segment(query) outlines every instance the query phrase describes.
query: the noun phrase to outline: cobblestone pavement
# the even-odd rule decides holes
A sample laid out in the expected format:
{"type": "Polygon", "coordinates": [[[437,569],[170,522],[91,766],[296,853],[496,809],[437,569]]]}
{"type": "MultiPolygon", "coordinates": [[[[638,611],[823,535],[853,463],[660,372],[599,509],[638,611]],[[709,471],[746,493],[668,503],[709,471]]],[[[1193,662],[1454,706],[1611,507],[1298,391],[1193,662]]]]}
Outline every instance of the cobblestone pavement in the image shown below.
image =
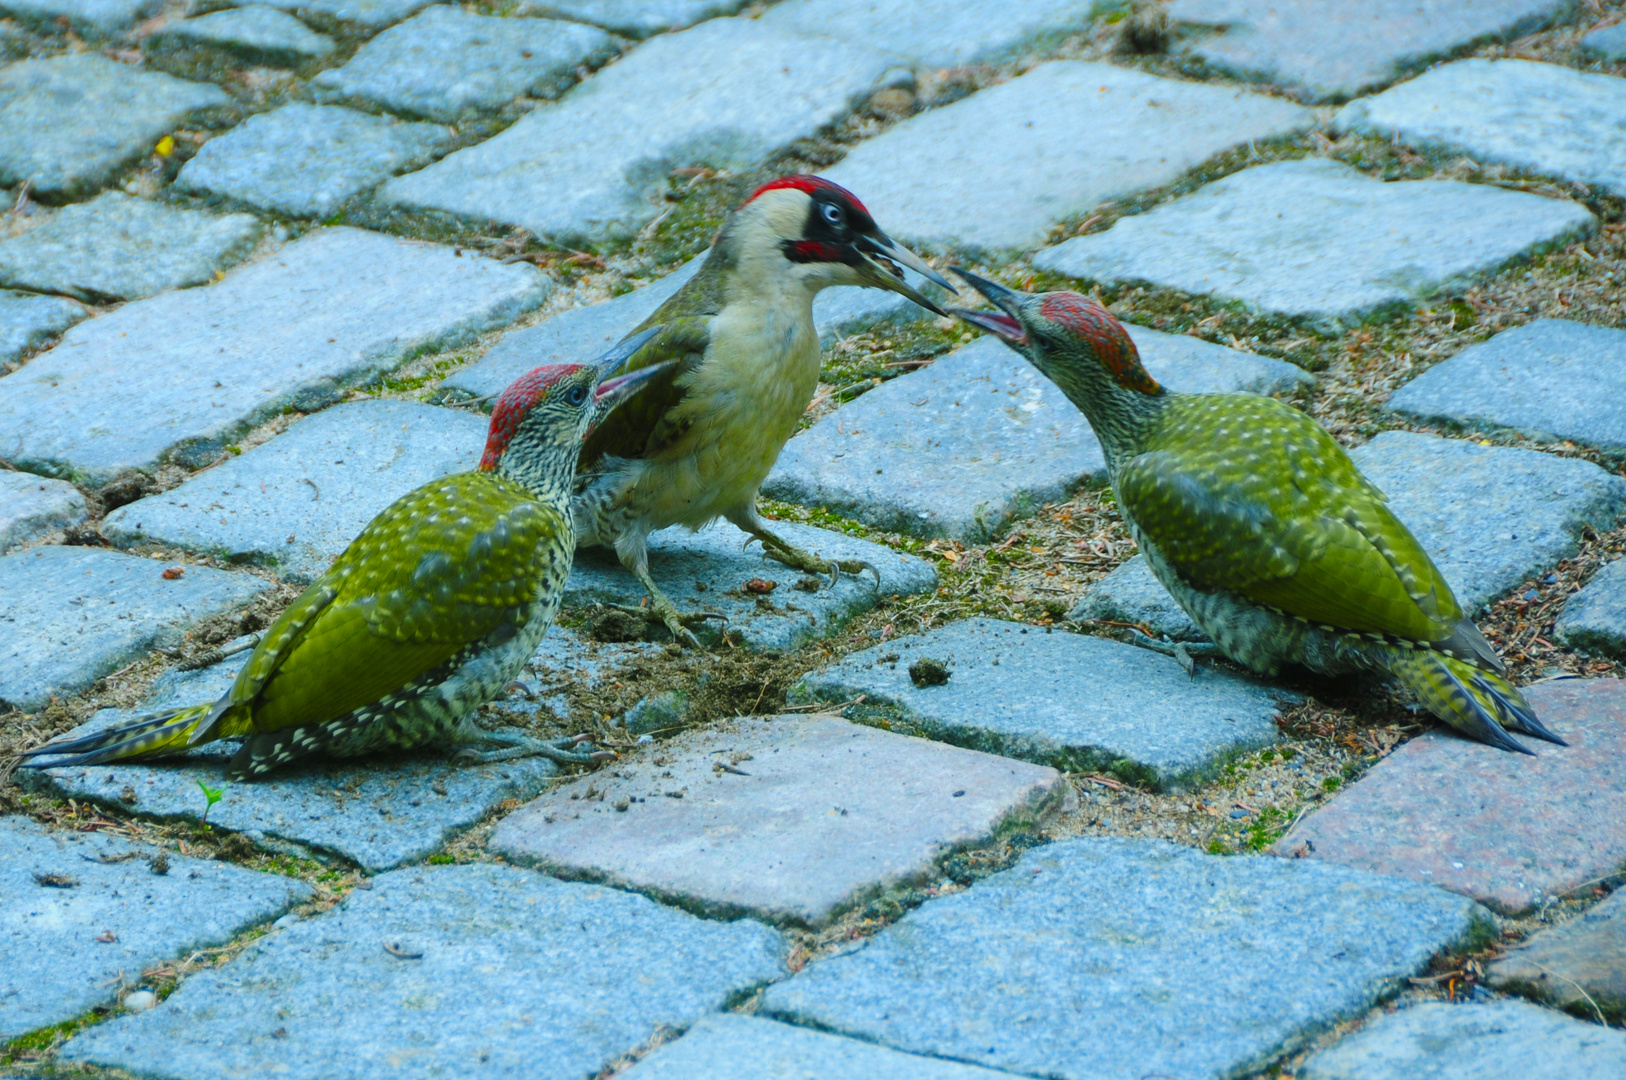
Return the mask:
{"type": "Polygon", "coordinates": [[[1626,775],[1626,243],[1626,1],[784,0],[470,0],[0,0],[0,1077],[816,1077],[1541,1078],[1626,1074],[1626,775]],[[1393,688],[1368,680],[1255,679],[1207,662],[1196,673],[1127,642],[1127,627],[1201,638],[1145,568],[1104,490],[1101,447],[1065,399],[1016,356],[887,292],[831,289],[814,308],[826,360],[817,397],[765,489],[789,540],[878,573],[823,585],[745,551],[731,526],[652,538],[652,572],[680,605],[726,612],[698,652],[643,636],[610,608],[642,594],[602,552],[581,554],[558,626],[484,721],[556,736],[586,730],[620,760],[567,773],[539,758],[462,768],[436,755],[340,763],[227,786],[219,746],[174,763],[14,772],[16,752],[55,734],[221,694],[253,638],[392,498],[477,459],[488,396],[531,367],[602,350],[688,280],[725,212],[764,178],[817,170],[851,187],[898,239],[1022,287],[1094,289],[1126,322],[1152,373],[1175,390],[1275,394],[1326,422],[1434,557],[1565,746],[1518,758],[1433,729],[1393,688]]]}

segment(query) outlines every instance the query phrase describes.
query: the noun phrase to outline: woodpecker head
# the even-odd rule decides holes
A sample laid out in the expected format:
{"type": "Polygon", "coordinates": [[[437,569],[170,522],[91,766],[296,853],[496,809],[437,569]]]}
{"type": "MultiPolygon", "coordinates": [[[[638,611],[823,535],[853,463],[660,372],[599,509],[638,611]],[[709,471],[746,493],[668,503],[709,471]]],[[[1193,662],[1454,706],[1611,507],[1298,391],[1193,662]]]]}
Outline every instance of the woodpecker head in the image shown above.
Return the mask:
{"type": "Polygon", "coordinates": [[[882,233],[862,203],[847,190],[818,176],[789,175],[770,182],[757,189],[725,224],[717,245],[731,252],[742,274],[785,274],[802,283],[811,294],[834,285],[859,285],[889,289],[940,315],[946,313],[905,281],[900,263],[954,293],[952,285],[916,255],[882,233]]]}

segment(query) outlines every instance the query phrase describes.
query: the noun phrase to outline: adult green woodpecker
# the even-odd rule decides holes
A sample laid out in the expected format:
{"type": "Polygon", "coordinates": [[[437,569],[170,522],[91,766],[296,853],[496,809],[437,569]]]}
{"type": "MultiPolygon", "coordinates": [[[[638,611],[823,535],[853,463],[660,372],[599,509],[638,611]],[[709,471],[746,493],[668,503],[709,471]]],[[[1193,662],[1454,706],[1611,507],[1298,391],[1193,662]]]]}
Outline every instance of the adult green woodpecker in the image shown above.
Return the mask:
{"type": "Polygon", "coordinates": [[[570,502],[576,462],[584,439],[605,416],[664,370],[656,366],[609,378],[632,353],[659,332],[652,327],[588,364],[539,368],[511,384],[495,407],[479,469],[443,477],[404,495],[376,516],[329,568],[270,626],[231,687],[218,701],[157,713],[82,738],[56,741],[26,751],[31,767],[68,766],[167,756],[219,738],[244,739],[228,770],[235,779],[255,779],[295,760],[320,755],[343,757],[436,744],[459,748],[461,760],[488,761],[538,754],[569,762],[593,760],[578,738],[550,742],[513,732],[486,731],[473,724],[474,713],[514,680],[539,644],[558,609],[576,549],[570,502]]]}
{"type": "Polygon", "coordinates": [[[857,197],[823,178],[794,174],[763,185],[725,222],[699,272],[643,324],[664,324],[664,332],[630,359],[629,370],[668,362],[673,366],[590,437],[581,457],[575,513],[580,543],[610,546],[650,595],[648,614],[661,621],[676,639],[697,643],[688,626],[713,615],[679,612],[650,577],[646,544],[649,533],[676,524],[696,530],[721,516],[763,544],[766,555],[809,574],[856,573],[869,567],[860,562],[836,563],[796,547],[771,532],[757,512],[757,493],[813,397],[822,359],[811,307],[817,293],[833,285],[862,285],[892,290],[939,315],[943,311],[905,282],[899,263],[952,290],[950,285],[918,257],[883,234],[857,197]]]}
{"type": "Polygon", "coordinates": [[[1321,673],[1380,671],[1395,675],[1437,717],[1469,736],[1507,750],[1530,752],[1504,728],[1563,744],[1535,715],[1422,546],[1388,508],[1384,494],[1361,474],[1349,456],[1316,421],[1283,402],[1248,394],[1170,394],[1147,373],[1122,325],[1101,305],[1072,292],[1025,295],[957,269],[999,312],[955,311],[956,315],[1000,338],[1052,380],[1086,417],[1104,450],[1109,480],[1126,523],[1156,577],[1225,656],[1257,672],[1271,675],[1287,662],[1321,673]]]}

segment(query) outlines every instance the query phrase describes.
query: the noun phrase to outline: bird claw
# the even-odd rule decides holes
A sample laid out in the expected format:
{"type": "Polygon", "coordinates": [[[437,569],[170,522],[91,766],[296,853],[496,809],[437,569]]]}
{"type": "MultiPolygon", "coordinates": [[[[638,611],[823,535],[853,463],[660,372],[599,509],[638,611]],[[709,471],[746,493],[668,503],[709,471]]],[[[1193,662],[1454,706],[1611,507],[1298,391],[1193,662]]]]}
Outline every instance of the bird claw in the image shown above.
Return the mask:
{"type": "Polygon", "coordinates": [[[880,589],[881,579],[878,569],[872,564],[864,560],[827,560],[816,555],[788,546],[771,545],[764,540],[764,557],[773,559],[787,566],[811,575],[829,575],[829,585],[832,589],[838,584],[843,572],[855,577],[867,571],[873,576],[876,588],[880,589]]]}
{"type": "Polygon", "coordinates": [[[712,620],[720,621],[726,628],[730,621],[727,616],[719,612],[680,612],[669,604],[656,604],[649,607],[636,607],[624,605],[607,605],[614,609],[652,621],[659,621],[676,640],[698,649],[703,645],[688,627],[693,624],[700,624],[712,620]]]}
{"type": "Polygon", "coordinates": [[[563,764],[595,764],[618,757],[613,751],[595,749],[578,751],[577,747],[592,747],[592,735],[585,733],[548,740],[540,739],[518,732],[484,732],[485,740],[503,747],[496,750],[480,750],[474,747],[465,747],[454,754],[454,761],[465,764],[489,764],[522,757],[541,756],[563,764]]]}
{"type": "Polygon", "coordinates": [[[1195,678],[1198,670],[1196,661],[1198,657],[1211,658],[1220,655],[1219,647],[1213,643],[1191,642],[1175,642],[1168,639],[1155,639],[1135,628],[1130,628],[1130,643],[1175,659],[1190,678],[1195,678]]]}

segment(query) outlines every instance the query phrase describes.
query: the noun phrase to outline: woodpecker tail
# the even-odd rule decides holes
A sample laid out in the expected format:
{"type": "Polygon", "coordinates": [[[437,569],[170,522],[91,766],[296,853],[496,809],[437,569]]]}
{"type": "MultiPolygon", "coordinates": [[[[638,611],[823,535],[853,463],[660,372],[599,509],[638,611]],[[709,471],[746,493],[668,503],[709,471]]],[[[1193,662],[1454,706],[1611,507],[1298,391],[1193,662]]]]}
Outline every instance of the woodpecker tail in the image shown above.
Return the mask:
{"type": "Polygon", "coordinates": [[[193,733],[209,716],[213,707],[212,703],[149,714],[117,726],[75,739],[53,741],[23,752],[22,757],[50,756],[50,761],[23,761],[22,767],[66,767],[109,763],[114,761],[156,758],[184,751],[190,745],[193,733]]]}
{"type": "Polygon", "coordinates": [[[1499,675],[1436,651],[1415,650],[1397,654],[1389,669],[1416,694],[1422,704],[1436,716],[1467,736],[1505,750],[1528,754],[1534,753],[1506,733],[1508,729],[1561,745],[1568,744],[1542,724],[1518,689],[1499,675]]]}

